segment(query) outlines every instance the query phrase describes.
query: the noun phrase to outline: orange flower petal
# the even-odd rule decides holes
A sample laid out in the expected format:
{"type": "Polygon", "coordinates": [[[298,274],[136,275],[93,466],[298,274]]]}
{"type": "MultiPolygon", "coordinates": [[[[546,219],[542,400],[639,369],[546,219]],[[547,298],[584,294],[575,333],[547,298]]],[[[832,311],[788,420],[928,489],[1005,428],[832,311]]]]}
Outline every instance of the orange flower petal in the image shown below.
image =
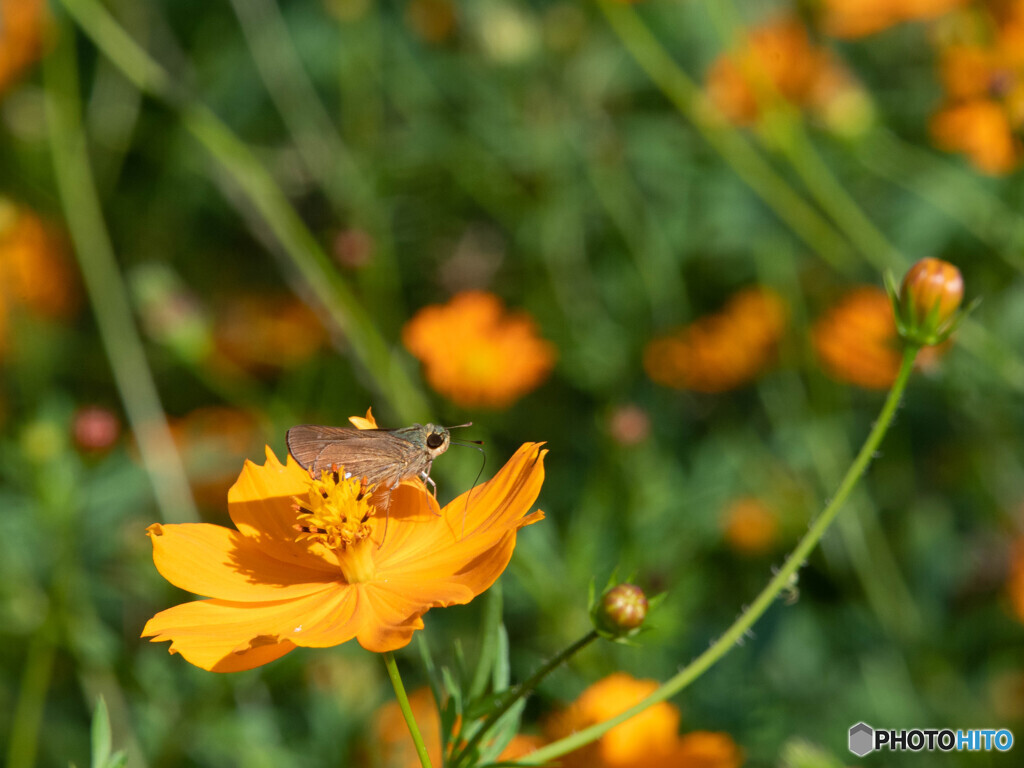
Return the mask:
{"type": "Polygon", "coordinates": [[[209,524],[154,525],[147,530],[154,547],[154,563],[163,577],[176,586],[198,595],[234,601],[251,602],[289,599],[319,592],[338,580],[338,569],[314,559],[320,568],[309,568],[299,564],[288,564],[271,557],[251,539],[231,529],[209,524]]]}
{"type": "Polygon", "coordinates": [[[524,443],[494,477],[480,486],[462,494],[446,506],[443,511],[453,532],[461,536],[464,515],[466,532],[484,530],[501,526],[510,520],[517,520],[525,514],[538,497],[544,478],[543,460],[548,451],[542,448],[543,443],[524,443]]]}
{"type": "Polygon", "coordinates": [[[365,417],[354,416],[349,418],[350,423],[357,428],[362,430],[379,428],[372,414],[372,408],[368,408],[367,412],[365,417]]]}
{"type": "Polygon", "coordinates": [[[377,564],[381,572],[394,571],[407,574],[424,570],[450,570],[453,563],[467,563],[494,545],[508,532],[521,526],[523,517],[537,498],[544,478],[543,459],[547,452],[540,443],[528,443],[523,445],[491,480],[456,498],[442,510],[447,525],[424,525],[422,530],[406,529],[385,541],[377,564]]]}
{"type": "Polygon", "coordinates": [[[337,562],[332,553],[324,552],[322,559],[310,553],[306,548],[294,546],[296,517],[293,507],[292,497],[307,495],[309,476],[289,455],[287,465],[282,465],[268,446],[265,464],[261,466],[247,460],[240,476],[228,493],[229,513],[239,532],[253,540],[270,556],[283,562],[315,569],[328,565],[336,566],[337,562]]]}
{"type": "Polygon", "coordinates": [[[181,604],[156,614],[145,626],[142,637],[152,637],[153,642],[172,640],[171,651],[180,653],[192,663],[210,670],[228,656],[246,652],[253,646],[290,642],[293,646],[328,647],[348,641],[361,633],[371,639],[389,632],[406,632],[410,638],[413,630],[423,627],[418,615],[410,616],[409,611],[422,613],[427,607],[390,596],[390,601],[368,592],[363,585],[337,584],[318,593],[294,599],[262,602],[242,602],[211,599],[181,604]]]}
{"type": "Polygon", "coordinates": [[[226,620],[238,621],[239,608],[222,605],[218,601],[208,600],[181,604],[156,614],[145,626],[141,637],[151,637],[152,642],[171,640],[170,653],[179,653],[191,664],[210,671],[226,672],[241,671],[263,665],[293,650],[297,646],[289,641],[251,631],[245,632],[227,624],[226,620]],[[218,631],[210,631],[215,625],[218,631]]]}

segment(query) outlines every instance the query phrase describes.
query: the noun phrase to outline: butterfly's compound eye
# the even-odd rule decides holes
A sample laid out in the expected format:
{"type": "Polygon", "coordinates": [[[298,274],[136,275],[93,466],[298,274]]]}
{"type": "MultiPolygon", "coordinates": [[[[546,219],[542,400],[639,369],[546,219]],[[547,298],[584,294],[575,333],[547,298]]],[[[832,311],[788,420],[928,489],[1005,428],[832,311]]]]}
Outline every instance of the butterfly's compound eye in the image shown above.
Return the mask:
{"type": "Polygon", "coordinates": [[[434,432],[427,436],[426,443],[427,447],[431,449],[439,448],[444,442],[444,437],[439,433],[434,432]]]}

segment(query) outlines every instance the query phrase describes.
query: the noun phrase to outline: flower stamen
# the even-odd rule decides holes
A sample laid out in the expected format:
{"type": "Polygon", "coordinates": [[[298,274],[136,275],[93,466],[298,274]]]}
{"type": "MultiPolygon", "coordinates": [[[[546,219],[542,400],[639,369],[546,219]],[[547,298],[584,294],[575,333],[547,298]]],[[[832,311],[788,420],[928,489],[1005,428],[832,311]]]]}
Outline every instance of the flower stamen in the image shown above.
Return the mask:
{"type": "Polygon", "coordinates": [[[297,521],[293,527],[298,533],[295,541],[309,541],[323,546],[340,554],[370,538],[372,527],[370,521],[376,509],[370,504],[368,490],[362,479],[348,479],[338,466],[322,472],[319,479],[311,478],[307,498],[293,497],[293,508],[297,514],[297,521]]]}

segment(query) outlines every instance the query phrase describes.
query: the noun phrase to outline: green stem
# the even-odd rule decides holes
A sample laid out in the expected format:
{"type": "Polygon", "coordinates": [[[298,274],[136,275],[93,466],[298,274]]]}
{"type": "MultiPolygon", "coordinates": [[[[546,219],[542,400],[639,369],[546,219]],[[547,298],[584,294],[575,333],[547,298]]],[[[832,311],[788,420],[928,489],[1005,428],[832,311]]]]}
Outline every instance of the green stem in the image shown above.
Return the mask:
{"type": "MultiPolygon", "coordinates": [[[[904,269],[908,266],[906,258],[872,222],[835,176],[830,167],[816,150],[804,127],[801,113],[780,95],[771,81],[760,72],[753,71],[749,73],[760,108],[759,125],[762,129],[762,145],[765,137],[782,152],[816,202],[832,219],[867,260],[880,271],[895,267],[904,269]]],[[[739,16],[733,3],[726,0],[706,0],[705,5],[728,49],[736,49],[736,29],[740,27],[739,16]]]]}
{"type": "Polygon", "coordinates": [[[6,765],[10,768],[30,768],[36,764],[40,729],[56,654],[54,622],[48,618],[36,633],[28,648],[28,653],[24,663],[19,694],[10,723],[10,739],[7,750],[6,765]]]}
{"type": "Polygon", "coordinates": [[[1024,272],[1024,218],[1017,211],[991,192],[975,174],[937,156],[933,152],[901,140],[891,132],[878,128],[856,145],[856,157],[861,165],[888,182],[914,194],[953,221],[957,222],[978,239],[990,247],[1011,267],[1024,272]]]}
{"type": "Polygon", "coordinates": [[[909,266],[909,260],[899,249],[895,247],[867,216],[834,175],[830,167],[816,150],[802,123],[798,114],[786,114],[779,123],[775,135],[783,152],[815,200],[832,218],[869,263],[882,272],[889,267],[901,272],[909,266]]]}
{"type": "Polygon", "coordinates": [[[907,346],[904,352],[900,369],[879,416],[863,445],[844,477],[835,495],[812,525],[782,566],[749,607],[708,649],[644,700],[611,719],[587,728],[542,748],[520,759],[521,764],[538,764],[548,762],[596,740],[613,727],[680,692],[709,669],[736,645],[790,583],[811,552],[821,539],[870,463],[891,423],[910,376],[919,347],[907,346]]]}
{"type": "Polygon", "coordinates": [[[421,734],[413,714],[393,653],[389,651],[382,654],[388,674],[394,689],[398,703],[415,745],[422,768],[433,768],[421,734]]]}
{"type": "Polygon", "coordinates": [[[152,483],[156,499],[165,521],[195,521],[198,515],[181,458],[173,441],[141,340],[135,325],[127,292],[105,224],[90,165],[81,124],[73,32],[65,27],[53,52],[43,60],[43,68],[50,147],[59,195],[99,331],[128,420],[138,441],[141,456],[152,483]]]}
{"type": "Polygon", "coordinates": [[[400,269],[395,256],[388,211],[341,136],[303,66],[277,0],[231,0],[257,69],[311,177],[315,179],[341,221],[352,219],[367,227],[373,236],[374,260],[360,271],[365,287],[369,282],[374,292],[371,306],[389,306],[393,317],[401,317],[400,269]]]}
{"type": "Polygon", "coordinates": [[[527,679],[518,685],[504,692],[499,696],[496,708],[490,713],[465,746],[454,758],[453,765],[458,766],[465,764],[465,760],[471,756],[486,734],[515,703],[529,694],[551,673],[600,636],[595,630],[591,631],[556,655],[539,668],[527,679]]]}
{"type": "Polygon", "coordinates": [[[183,95],[165,70],[137,45],[96,0],[60,0],[96,45],[135,85],[178,111],[185,127],[212,155],[259,214],[293,264],[309,291],[337,327],[343,331],[355,357],[371,378],[378,393],[388,400],[402,421],[415,421],[429,410],[422,393],[375,327],[371,318],[333,266],[330,259],[301,219],[271,175],[250,150],[215,113],[202,103],[183,95]]]}
{"type": "Polygon", "coordinates": [[[854,267],[849,244],[833,226],[780,176],[740,132],[733,128],[704,96],[700,89],[668,54],[631,6],[612,0],[598,0],[598,4],[612,28],[637,62],[681,114],[685,116],[737,174],[786,225],[824,260],[841,272],[850,272],[854,267]]]}

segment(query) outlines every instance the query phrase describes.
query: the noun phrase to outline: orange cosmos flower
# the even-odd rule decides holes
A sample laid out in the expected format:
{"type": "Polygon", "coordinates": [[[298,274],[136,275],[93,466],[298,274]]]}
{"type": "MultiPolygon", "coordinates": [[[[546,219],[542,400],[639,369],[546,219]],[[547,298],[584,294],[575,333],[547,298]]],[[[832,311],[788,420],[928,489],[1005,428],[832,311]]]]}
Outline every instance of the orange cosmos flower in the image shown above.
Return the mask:
{"type": "Polygon", "coordinates": [[[207,406],[194,410],[170,423],[171,434],[183,460],[193,494],[198,504],[204,508],[221,509],[225,495],[237,476],[237,466],[261,446],[259,421],[256,415],[240,409],[223,406],[207,406]]]}
{"type": "Polygon", "coordinates": [[[777,513],[759,500],[752,497],[743,497],[733,501],[726,509],[723,518],[723,524],[726,541],[736,551],[743,554],[754,555],[770,551],[776,542],[779,534],[779,522],[777,513]]]}
{"type": "MultiPolygon", "coordinates": [[[[372,727],[374,768],[418,768],[421,764],[406,722],[396,701],[388,701],[374,713],[372,727]]],[[[442,766],[440,731],[441,723],[433,695],[427,687],[410,692],[408,699],[432,764],[436,766],[442,766]]],[[[517,734],[499,756],[499,760],[509,761],[526,755],[540,747],[542,743],[541,738],[531,735],[517,734]]]]}
{"type": "MultiPolygon", "coordinates": [[[[32,212],[0,198],[0,356],[6,354],[18,341],[9,334],[10,317],[15,311],[23,310],[35,317],[48,320],[65,320],[70,318],[78,308],[80,297],[77,275],[63,239],[55,231],[32,212]]],[[[0,23],[0,59],[2,59],[3,29],[0,23]]]]}
{"type": "Polygon", "coordinates": [[[678,768],[737,768],[744,762],[743,753],[728,734],[717,732],[696,731],[681,736],[675,752],[673,767],[678,768]]]}
{"type": "Polygon", "coordinates": [[[1011,552],[1010,564],[1006,587],[1010,602],[1011,608],[1015,616],[1019,621],[1024,622],[1024,537],[1020,537],[1014,542],[1011,552]]]}
{"type": "Polygon", "coordinates": [[[431,305],[420,310],[403,328],[403,342],[407,349],[423,363],[427,380],[435,390],[462,407],[505,408],[538,386],[550,373],[556,357],[553,345],[538,336],[535,322],[527,314],[507,312],[498,296],[480,291],[458,293],[446,305],[431,305]]]}
{"type": "Polygon", "coordinates": [[[978,169],[992,175],[1006,174],[1016,169],[1024,156],[1024,146],[1015,133],[1006,113],[997,103],[982,99],[975,99],[970,101],[947,106],[932,117],[929,127],[933,140],[941,150],[964,153],[978,169]]]}
{"type": "Polygon", "coordinates": [[[70,318],[78,308],[80,296],[76,273],[63,238],[33,212],[0,198],[0,293],[5,294],[9,303],[23,306],[36,316],[58,320],[70,318]]]}
{"type": "Polygon", "coordinates": [[[1017,3],[998,7],[999,13],[964,15],[962,22],[954,30],[954,42],[944,47],[941,58],[941,75],[946,94],[946,103],[932,118],[929,128],[935,144],[944,150],[964,153],[979,170],[994,175],[1006,174],[1018,168],[1024,160],[1024,146],[1019,135],[1024,128],[1024,4],[1017,3]]]}
{"type": "MultiPolygon", "coordinates": [[[[874,286],[862,286],[847,293],[838,303],[815,322],[811,332],[812,342],[822,367],[834,379],[870,389],[887,389],[893,382],[898,372],[902,355],[902,345],[896,326],[890,299],[884,290],[874,286]]],[[[926,368],[935,364],[948,345],[923,348],[917,358],[918,366],[926,368]]]]}
{"type": "MultiPolygon", "coordinates": [[[[742,752],[727,734],[696,732],[680,737],[678,731],[680,717],[677,707],[667,702],[660,702],[610,730],[597,741],[567,755],[560,760],[561,768],[678,768],[682,766],[717,768],[738,768],[743,762],[742,752]]],[[[636,704],[657,689],[658,683],[652,680],[638,680],[622,672],[613,674],[588,687],[573,704],[550,719],[548,731],[553,739],[562,738],[586,727],[608,720],[636,704]]]]}
{"type": "Polygon", "coordinates": [[[796,18],[783,17],[758,26],[749,32],[737,53],[722,55],[713,63],[706,77],[706,85],[709,98],[730,121],[744,126],[758,120],[764,102],[769,100],[773,92],[790,103],[817,111],[827,111],[834,101],[858,86],[845,68],[827,49],[813,44],[804,24],[796,18]]]}
{"type": "MultiPolygon", "coordinates": [[[[326,340],[327,334],[318,317],[305,303],[290,295],[275,296],[236,296],[224,301],[219,305],[213,331],[217,352],[231,363],[253,374],[267,374],[299,365],[317,352],[326,340]]],[[[211,362],[217,363],[216,355],[211,362]]]]}
{"type": "MultiPolygon", "coordinates": [[[[142,636],[172,641],[169,651],[206,670],[227,672],[254,668],[280,657],[296,647],[328,647],[356,638],[365,649],[381,653],[408,645],[415,630],[423,628],[422,615],[432,607],[467,603],[496,581],[511,559],[518,529],[544,518],[540,510],[529,514],[544,478],[542,443],[526,443],[491,480],[463,494],[442,509],[419,480],[405,482],[390,494],[389,523],[378,515],[379,493],[364,493],[359,479],[345,480],[343,470],[314,479],[291,458],[283,465],[268,447],[265,465],[247,462],[228,496],[228,510],[237,530],[209,524],[152,525],[149,529],[156,567],[167,580],[185,590],[211,598],[178,605],[155,615],[146,625],[142,636]]],[[[372,424],[372,417],[353,423],[372,424]]]]}
{"type": "Polygon", "coordinates": [[[824,0],[824,28],[830,34],[838,37],[849,38],[863,37],[889,28],[903,22],[932,19],[942,15],[955,8],[964,4],[968,0],[824,0]]]}
{"type": "Polygon", "coordinates": [[[12,82],[31,64],[42,55],[44,24],[46,17],[46,4],[44,0],[0,0],[0,93],[12,82]]]}
{"type": "Polygon", "coordinates": [[[786,308],[782,299],[772,291],[762,288],[750,288],[735,294],[721,312],[703,317],[691,324],[650,342],[644,350],[644,367],[651,379],[665,386],[708,393],[722,392],[738,387],[754,379],[774,358],[776,346],[786,326],[786,308]]]}
{"type": "Polygon", "coordinates": [[[864,286],[847,293],[838,304],[817,320],[812,329],[812,341],[820,362],[828,374],[835,379],[874,389],[886,389],[893,383],[899,368],[901,357],[899,341],[889,297],[882,289],[872,286],[864,286]]]}

